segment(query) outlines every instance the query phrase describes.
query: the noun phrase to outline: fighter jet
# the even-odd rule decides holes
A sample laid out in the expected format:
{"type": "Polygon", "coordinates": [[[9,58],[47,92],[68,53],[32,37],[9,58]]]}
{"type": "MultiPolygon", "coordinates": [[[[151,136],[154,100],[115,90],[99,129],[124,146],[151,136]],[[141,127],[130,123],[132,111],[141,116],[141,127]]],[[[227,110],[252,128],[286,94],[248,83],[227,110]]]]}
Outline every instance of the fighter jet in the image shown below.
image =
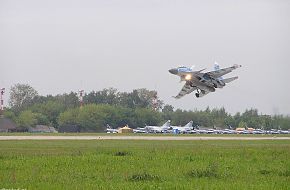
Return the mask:
{"type": "Polygon", "coordinates": [[[191,121],[184,126],[171,126],[172,128],[172,130],[178,130],[180,134],[181,133],[188,133],[192,130],[193,130],[194,127],[191,125],[193,125],[193,121],[191,121]]]}
{"type": "Polygon", "coordinates": [[[105,132],[110,133],[118,133],[118,129],[114,129],[108,124],[107,124],[105,132]]]}
{"type": "Polygon", "coordinates": [[[169,120],[161,126],[146,126],[145,128],[147,132],[152,133],[152,132],[155,133],[164,133],[169,132],[167,131],[171,129],[171,123],[170,125],[171,121],[169,120]]]}
{"type": "Polygon", "coordinates": [[[206,95],[211,92],[216,92],[214,91],[218,88],[222,88],[227,85],[226,84],[238,79],[238,76],[224,79],[223,80],[222,76],[229,73],[238,68],[242,66],[236,64],[230,67],[222,69],[220,69],[218,64],[216,62],[215,65],[215,70],[210,72],[202,72],[206,69],[203,69],[198,71],[194,71],[191,68],[182,66],[177,68],[170,69],[169,72],[180,77],[180,82],[185,81],[185,83],[183,87],[177,96],[173,97],[177,99],[178,99],[194,91],[196,91],[195,95],[197,98],[202,97],[206,95]]]}

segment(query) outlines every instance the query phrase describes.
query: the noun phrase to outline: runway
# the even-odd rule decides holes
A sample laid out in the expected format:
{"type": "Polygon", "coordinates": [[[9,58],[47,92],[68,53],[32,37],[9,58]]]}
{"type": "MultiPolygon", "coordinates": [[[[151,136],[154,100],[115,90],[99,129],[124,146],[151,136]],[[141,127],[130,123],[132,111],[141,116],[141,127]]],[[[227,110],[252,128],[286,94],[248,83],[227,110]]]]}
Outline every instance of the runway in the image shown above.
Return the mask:
{"type": "Polygon", "coordinates": [[[3,140],[145,140],[172,141],[187,140],[191,141],[200,140],[290,140],[290,137],[277,137],[273,136],[269,137],[235,137],[221,137],[215,136],[217,137],[201,136],[0,136],[0,141],[3,140]]]}

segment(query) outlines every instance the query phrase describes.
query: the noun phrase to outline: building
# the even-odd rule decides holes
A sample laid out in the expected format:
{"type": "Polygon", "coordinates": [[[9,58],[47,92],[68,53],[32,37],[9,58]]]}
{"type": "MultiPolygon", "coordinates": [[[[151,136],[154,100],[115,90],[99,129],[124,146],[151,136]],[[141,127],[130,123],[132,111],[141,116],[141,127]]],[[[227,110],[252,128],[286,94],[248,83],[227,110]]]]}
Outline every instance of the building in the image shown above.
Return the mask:
{"type": "Polygon", "coordinates": [[[76,133],[81,132],[81,130],[79,126],[75,125],[71,125],[67,124],[67,125],[60,126],[58,130],[58,132],[63,133],[76,133]]]}
{"type": "Polygon", "coordinates": [[[133,129],[128,127],[128,125],[127,125],[123,127],[118,130],[118,133],[133,133],[133,129]]]}
{"type": "Polygon", "coordinates": [[[7,118],[1,117],[0,118],[0,132],[13,132],[17,131],[17,127],[15,123],[11,120],[7,118]]]}
{"type": "Polygon", "coordinates": [[[34,127],[30,127],[28,128],[28,132],[33,133],[55,133],[57,132],[55,128],[54,127],[50,127],[45,125],[37,125],[34,127]]]}

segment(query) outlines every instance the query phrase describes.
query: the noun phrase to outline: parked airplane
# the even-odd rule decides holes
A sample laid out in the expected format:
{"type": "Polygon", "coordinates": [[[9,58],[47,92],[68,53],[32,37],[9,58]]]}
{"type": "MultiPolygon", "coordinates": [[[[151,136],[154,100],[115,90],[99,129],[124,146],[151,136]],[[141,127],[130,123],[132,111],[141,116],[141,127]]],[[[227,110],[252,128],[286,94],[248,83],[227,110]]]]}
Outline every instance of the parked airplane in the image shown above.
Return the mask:
{"type": "Polygon", "coordinates": [[[242,66],[240,65],[236,65],[236,64],[231,67],[220,69],[218,64],[216,62],[215,65],[215,70],[210,72],[203,73],[204,69],[198,71],[194,71],[190,68],[182,66],[183,67],[174,68],[169,70],[170,73],[179,76],[181,80],[179,81],[186,81],[186,82],[181,90],[178,95],[174,97],[174,98],[178,99],[196,90],[198,92],[195,94],[197,98],[202,97],[209,93],[210,92],[214,92],[216,88],[223,88],[226,84],[235,80],[239,78],[238,77],[234,77],[225,79],[222,78],[223,75],[227,74],[236,69],[242,66]]]}
{"type": "Polygon", "coordinates": [[[155,133],[165,133],[169,130],[171,129],[171,125],[170,123],[171,121],[169,120],[161,126],[147,126],[145,127],[146,131],[152,133],[152,132],[155,133]]]}
{"type": "Polygon", "coordinates": [[[107,127],[105,131],[108,133],[118,133],[118,129],[114,129],[108,124],[107,123],[107,127]]]}
{"type": "Polygon", "coordinates": [[[139,128],[139,127],[135,129],[133,129],[134,134],[135,133],[147,133],[147,131],[145,127],[143,128],[139,128]]]}
{"type": "Polygon", "coordinates": [[[192,131],[194,127],[192,126],[193,122],[194,121],[191,121],[184,126],[172,126],[172,130],[178,130],[179,133],[190,133],[190,131],[192,131]]]}

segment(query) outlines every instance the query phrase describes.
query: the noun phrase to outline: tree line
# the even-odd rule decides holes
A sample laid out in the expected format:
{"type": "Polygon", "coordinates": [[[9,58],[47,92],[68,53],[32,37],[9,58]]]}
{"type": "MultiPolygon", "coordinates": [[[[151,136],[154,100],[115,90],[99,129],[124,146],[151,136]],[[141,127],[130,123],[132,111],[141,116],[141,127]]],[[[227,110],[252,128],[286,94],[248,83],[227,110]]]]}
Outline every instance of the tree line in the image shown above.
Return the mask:
{"type": "Polygon", "coordinates": [[[24,128],[33,127],[37,125],[48,125],[57,128],[63,126],[72,125],[80,127],[84,131],[103,131],[107,123],[114,127],[120,127],[128,124],[131,128],[143,127],[146,125],[161,125],[167,120],[171,120],[173,125],[184,125],[192,119],[194,126],[208,127],[211,128],[215,127],[224,128],[230,127],[234,128],[241,127],[248,127],[268,129],[286,129],[290,128],[290,120],[289,116],[277,115],[274,116],[259,114],[257,109],[250,109],[243,112],[232,115],[226,112],[225,108],[220,108],[201,110],[185,110],[177,109],[175,110],[173,106],[166,104],[157,96],[157,92],[146,89],[136,89],[131,92],[120,92],[113,88],[104,89],[100,91],[94,91],[84,94],[83,99],[84,105],[80,107],[79,97],[77,93],[73,92],[53,96],[53,95],[42,96],[33,88],[26,84],[16,84],[10,89],[9,108],[5,109],[4,116],[14,121],[19,128],[24,128]]]}

